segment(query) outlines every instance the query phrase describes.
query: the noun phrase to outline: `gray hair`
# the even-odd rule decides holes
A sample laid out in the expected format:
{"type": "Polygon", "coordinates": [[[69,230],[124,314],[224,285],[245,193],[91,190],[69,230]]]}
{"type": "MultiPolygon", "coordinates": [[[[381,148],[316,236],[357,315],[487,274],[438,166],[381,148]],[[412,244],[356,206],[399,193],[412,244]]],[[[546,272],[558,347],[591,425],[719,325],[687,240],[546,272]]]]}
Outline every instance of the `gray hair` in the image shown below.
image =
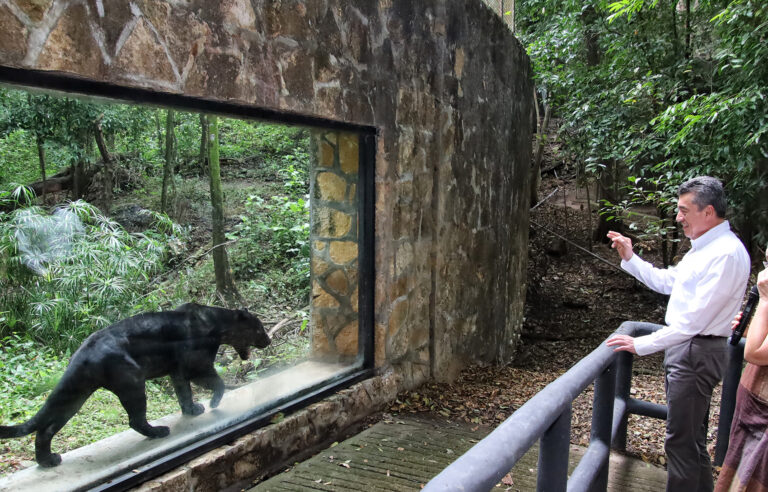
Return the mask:
{"type": "Polygon", "coordinates": [[[693,202],[700,210],[708,205],[712,205],[716,213],[719,218],[725,218],[727,205],[724,189],[722,184],[718,179],[707,176],[700,176],[689,180],[680,185],[678,189],[678,197],[689,192],[693,194],[693,202]]]}

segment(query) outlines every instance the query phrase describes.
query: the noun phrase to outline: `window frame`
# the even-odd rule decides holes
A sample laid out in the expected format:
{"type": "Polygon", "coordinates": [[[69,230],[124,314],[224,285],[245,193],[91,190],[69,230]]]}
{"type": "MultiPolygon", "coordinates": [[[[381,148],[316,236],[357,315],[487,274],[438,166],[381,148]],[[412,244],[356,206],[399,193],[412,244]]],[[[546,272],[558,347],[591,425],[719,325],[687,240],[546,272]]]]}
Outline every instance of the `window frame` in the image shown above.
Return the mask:
{"type": "Polygon", "coordinates": [[[150,460],[138,467],[123,470],[105,478],[101,484],[89,484],[92,490],[101,491],[126,490],[167,472],[203,454],[266,425],[279,413],[289,414],[374,375],[375,357],[374,339],[375,233],[375,167],[378,132],[375,127],[232,102],[227,102],[175,93],[158,92],[151,89],[123,86],[61,73],[0,66],[0,84],[15,89],[52,91],[77,96],[93,97],[107,101],[155,106],[279,124],[301,126],[313,129],[357,133],[359,140],[359,159],[357,196],[358,218],[358,272],[358,357],[357,362],[330,379],[293,395],[277,400],[274,405],[264,409],[254,408],[253,415],[214,434],[150,460]]]}

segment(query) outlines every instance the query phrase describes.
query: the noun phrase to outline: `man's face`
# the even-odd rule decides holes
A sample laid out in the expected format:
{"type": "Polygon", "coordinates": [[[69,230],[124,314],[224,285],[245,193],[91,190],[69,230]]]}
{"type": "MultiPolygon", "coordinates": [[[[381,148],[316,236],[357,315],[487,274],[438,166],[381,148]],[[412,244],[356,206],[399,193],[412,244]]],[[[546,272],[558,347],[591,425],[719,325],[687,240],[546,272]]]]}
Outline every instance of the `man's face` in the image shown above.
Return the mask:
{"type": "Polygon", "coordinates": [[[706,232],[715,225],[712,220],[715,213],[713,205],[708,205],[700,209],[693,202],[693,193],[685,193],[678,198],[678,212],[675,220],[682,225],[685,236],[691,239],[696,239],[706,232]]]}

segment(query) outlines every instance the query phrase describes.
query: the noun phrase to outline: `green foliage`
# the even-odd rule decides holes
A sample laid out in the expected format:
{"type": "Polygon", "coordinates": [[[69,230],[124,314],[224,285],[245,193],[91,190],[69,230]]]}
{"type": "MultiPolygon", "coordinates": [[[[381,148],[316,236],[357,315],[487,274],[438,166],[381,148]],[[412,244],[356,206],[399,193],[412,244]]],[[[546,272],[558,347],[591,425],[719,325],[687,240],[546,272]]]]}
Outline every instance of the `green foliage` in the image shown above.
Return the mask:
{"type": "Polygon", "coordinates": [[[116,223],[101,215],[97,208],[78,200],[50,215],[38,208],[22,208],[0,217],[0,305],[3,311],[0,320],[0,333],[23,333],[58,351],[72,351],[91,333],[119,319],[136,313],[143,305],[142,300],[152,275],[162,270],[169,244],[180,239],[181,230],[168,224],[167,218],[159,217],[159,228],[148,234],[129,234],[116,223]]]}
{"type": "Polygon", "coordinates": [[[53,388],[66,367],[66,361],[61,360],[54,351],[48,348],[36,346],[33,342],[15,335],[3,338],[0,342],[0,372],[3,376],[0,380],[0,422],[24,421],[31,417],[41,406],[46,394],[53,388]]]}
{"type": "Polygon", "coordinates": [[[4,171],[0,177],[0,185],[7,183],[12,179],[19,182],[30,183],[35,181],[40,178],[39,166],[34,166],[38,161],[38,156],[36,143],[33,135],[23,129],[17,129],[9,133],[0,139],[0,166],[4,171]]]}
{"type": "MultiPolygon", "coordinates": [[[[302,197],[294,200],[284,196],[274,196],[268,199],[253,195],[248,197],[245,204],[245,212],[241,217],[241,223],[236,226],[231,238],[238,240],[232,256],[232,268],[237,278],[251,278],[270,272],[278,272],[277,278],[282,279],[280,290],[308,293],[309,285],[309,204],[302,197]]],[[[271,287],[275,286],[274,282],[275,278],[267,275],[272,278],[271,287]]]]}
{"type": "MultiPolygon", "coordinates": [[[[633,0],[581,2],[542,0],[521,1],[518,24],[534,65],[537,86],[562,121],[561,138],[589,181],[602,179],[608,170],[618,176],[630,176],[625,203],[630,205],[645,195],[636,183],[657,182],[664,196],[671,196],[682,181],[695,175],[708,174],[724,180],[739,229],[750,230],[760,243],[768,242],[768,224],[762,220],[768,195],[768,147],[764,141],[768,125],[766,98],[768,85],[768,8],[763,1],[734,0],[727,4],[708,1],[690,2],[690,12],[678,1],[633,0]],[[597,46],[600,57],[589,62],[588,53],[597,46]]],[[[668,213],[669,207],[657,207],[660,214],[668,213]]]]}

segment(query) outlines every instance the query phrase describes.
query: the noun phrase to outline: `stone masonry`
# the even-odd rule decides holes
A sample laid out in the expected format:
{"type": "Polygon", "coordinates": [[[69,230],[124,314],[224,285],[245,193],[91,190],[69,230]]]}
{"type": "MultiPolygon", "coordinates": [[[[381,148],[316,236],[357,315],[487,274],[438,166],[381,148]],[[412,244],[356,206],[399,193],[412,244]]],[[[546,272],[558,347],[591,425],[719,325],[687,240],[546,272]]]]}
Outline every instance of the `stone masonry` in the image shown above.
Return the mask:
{"type": "Polygon", "coordinates": [[[312,246],[311,279],[311,310],[312,356],[318,358],[329,358],[335,360],[342,358],[354,359],[358,353],[358,234],[357,181],[359,165],[358,134],[334,132],[314,132],[313,143],[316,157],[310,180],[312,211],[310,238],[312,246]]]}
{"type": "MultiPolygon", "coordinates": [[[[0,68],[48,71],[101,82],[376,127],[375,204],[375,364],[380,372],[394,371],[400,389],[412,387],[429,378],[449,380],[470,362],[507,362],[513,357],[520,336],[526,281],[528,221],[528,171],[530,158],[531,70],[525,51],[500,18],[479,0],[221,0],[0,0],[0,68]]],[[[317,130],[314,135],[319,154],[313,176],[313,196],[327,206],[316,209],[313,224],[313,345],[318,352],[336,355],[351,354],[355,347],[356,218],[349,202],[356,186],[353,159],[354,136],[317,130]]]]}
{"type": "MultiPolygon", "coordinates": [[[[448,378],[469,361],[505,361],[511,358],[519,337],[524,299],[527,230],[526,183],[529,157],[530,66],[523,49],[498,17],[479,1],[428,1],[390,0],[347,2],[340,0],[307,1],[227,0],[221,2],[141,0],[3,0],[0,4],[0,66],[59,72],[125,86],[132,86],[374,126],[379,130],[376,160],[376,365],[393,366],[404,373],[406,384],[416,384],[430,376],[448,378]]],[[[340,174],[318,175],[330,181],[340,174]]],[[[347,220],[337,213],[332,220],[347,220]]]]}

